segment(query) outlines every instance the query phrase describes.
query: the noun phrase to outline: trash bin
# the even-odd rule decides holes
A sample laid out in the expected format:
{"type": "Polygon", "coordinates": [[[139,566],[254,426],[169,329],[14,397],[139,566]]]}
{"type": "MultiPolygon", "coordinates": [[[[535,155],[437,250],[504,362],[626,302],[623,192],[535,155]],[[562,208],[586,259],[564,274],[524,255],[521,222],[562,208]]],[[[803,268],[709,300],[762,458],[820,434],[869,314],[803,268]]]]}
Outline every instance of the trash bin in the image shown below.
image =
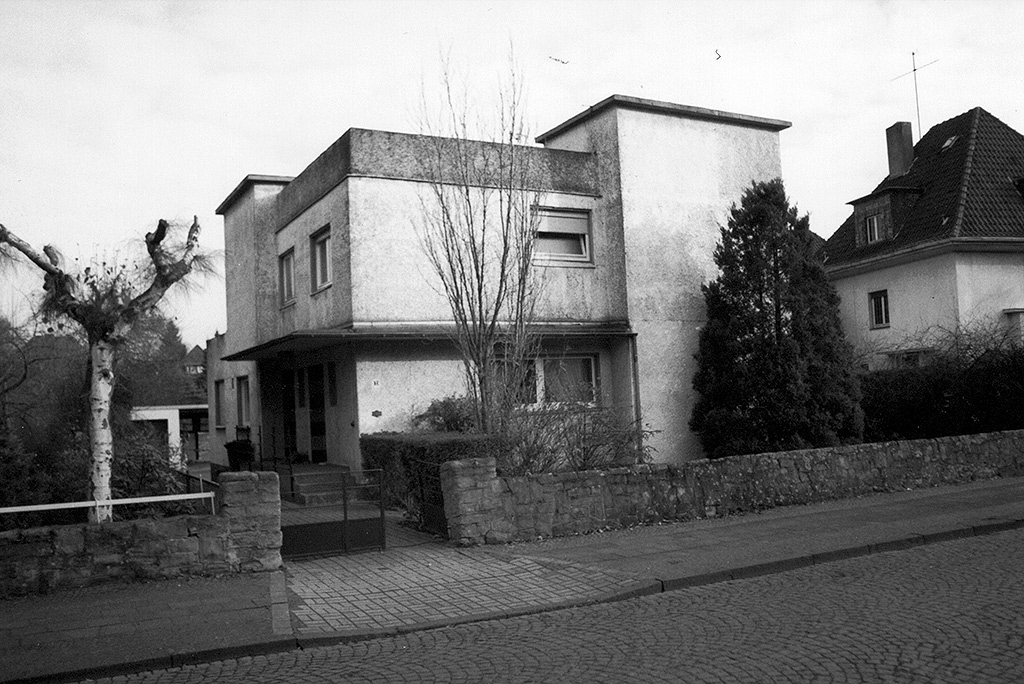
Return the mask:
{"type": "Polygon", "coordinates": [[[232,471],[239,471],[245,468],[251,470],[255,455],[254,447],[251,441],[245,440],[234,440],[225,444],[228,456],[229,466],[232,471]]]}

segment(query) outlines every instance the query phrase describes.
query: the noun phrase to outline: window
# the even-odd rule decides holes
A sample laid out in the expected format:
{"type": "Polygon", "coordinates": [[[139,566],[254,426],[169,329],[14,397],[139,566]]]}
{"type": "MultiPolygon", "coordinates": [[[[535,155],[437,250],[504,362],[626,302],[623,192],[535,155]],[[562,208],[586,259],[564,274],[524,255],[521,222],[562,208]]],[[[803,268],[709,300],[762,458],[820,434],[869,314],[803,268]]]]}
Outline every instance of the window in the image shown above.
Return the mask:
{"type": "Polygon", "coordinates": [[[887,290],[883,290],[869,293],[870,323],[870,328],[877,328],[888,327],[890,323],[889,304],[887,290]]]}
{"type": "Polygon", "coordinates": [[[590,227],[590,212],[543,208],[538,210],[538,224],[534,246],[535,257],[540,261],[565,262],[591,262],[590,227]]]}
{"type": "Polygon", "coordinates": [[[236,421],[236,425],[241,426],[248,426],[251,424],[250,403],[250,388],[248,376],[242,376],[237,379],[236,386],[236,400],[237,404],[236,421]]]}
{"type": "Polygon", "coordinates": [[[879,215],[877,214],[866,217],[864,227],[864,240],[866,244],[868,244],[879,241],[881,236],[880,235],[879,215]]]}
{"type": "Polygon", "coordinates": [[[596,400],[595,363],[593,357],[563,357],[565,358],[545,359],[537,365],[542,375],[537,386],[543,388],[543,403],[578,403],[593,404],[596,400]]]}
{"type": "Polygon", "coordinates": [[[522,405],[554,404],[552,403],[594,405],[597,401],[597,382],[595,358],[590,356],[543,357],[530,361],[518,381],[521,383],[518,400],[522,405]]]}
{"type": "Polygon", "coordinates": [[[328,226],[315,233],[310,239],[310,271],[312,292],[316,292],[331,284],[331,266],[330,261],[331,251],[330,247],[331,243],[330,227],[328,226]]]}
{"type": "Polygon", "coordinates": [[[290,249],[279,257],[279,284],[280,302],[282,306],[286,305],[294,301],[295,297],[294,292],[294,250],[290,249]]]}
{"type": "Polygon", "coordinates": [[[222,427],[225,425],[223,412],[224,400],[224,380],[216,380],[214,384],[214,407],[215,425],[218,427],[222,427]]]}

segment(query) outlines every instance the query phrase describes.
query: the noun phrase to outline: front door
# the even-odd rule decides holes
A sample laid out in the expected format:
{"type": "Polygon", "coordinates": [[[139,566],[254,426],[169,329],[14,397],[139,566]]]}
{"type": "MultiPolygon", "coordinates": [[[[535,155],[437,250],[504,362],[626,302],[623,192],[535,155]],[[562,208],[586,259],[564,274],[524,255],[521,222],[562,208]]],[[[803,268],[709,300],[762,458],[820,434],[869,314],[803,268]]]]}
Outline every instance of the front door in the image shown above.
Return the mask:
{"type": "Polygon", "coordinates": [[[308,367],[307,371],[308,381],[311,461],[315,463],[326,462],[327,458],[324,367],[318,364],[308,367]]]}
{"type": "Polygon", "coordinates": [[[296,372],[291,369],[282,371],[280,390],[282,401],[283,437],[284,457],[289,462],[297,451],[296,390],[296,372]]]}

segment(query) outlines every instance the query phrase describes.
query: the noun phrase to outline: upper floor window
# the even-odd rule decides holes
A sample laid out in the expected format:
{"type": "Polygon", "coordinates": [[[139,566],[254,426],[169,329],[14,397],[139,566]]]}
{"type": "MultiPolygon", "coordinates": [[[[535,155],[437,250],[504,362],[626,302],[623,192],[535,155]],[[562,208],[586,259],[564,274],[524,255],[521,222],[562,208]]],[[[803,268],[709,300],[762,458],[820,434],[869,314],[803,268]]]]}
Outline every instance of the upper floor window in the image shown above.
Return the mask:
{"type": "Polygon", "coordinates": [[[864,227],[864,241],[866,245],[881,240],[880,217],[878,214],[874,214],[865,218],[864,227]]]}
{"type": "Polygon", "coordinates": [[[311,290],[315,292],[331,284],[331,263],[330,259],[331,253],[331,237],[330,226],[327,226],[311,236],[310,241],[310,264],[311,290]]]}
{"type": "Polygon", "coordinates": [[[293,302],[295,298],[294,289],[294,250],[290,249],[279,257],[279,284],[280,302],[282,306],[293,302]]]}
{"type": "Polygon", "coordinates": [[[877,328],[888,327],[890,323],[889,304],[887,290],[882,290],[869,293],[869,305],[870,327],[877,328]]]}
{"type": "Polygon", "coordinates": [[[591,261],[591,224],[589,211],[542,208],[537,211],[538,224],[534,245],[534,255],[539,260],[549,262],[574,262],[585,263],[591,261]]]}

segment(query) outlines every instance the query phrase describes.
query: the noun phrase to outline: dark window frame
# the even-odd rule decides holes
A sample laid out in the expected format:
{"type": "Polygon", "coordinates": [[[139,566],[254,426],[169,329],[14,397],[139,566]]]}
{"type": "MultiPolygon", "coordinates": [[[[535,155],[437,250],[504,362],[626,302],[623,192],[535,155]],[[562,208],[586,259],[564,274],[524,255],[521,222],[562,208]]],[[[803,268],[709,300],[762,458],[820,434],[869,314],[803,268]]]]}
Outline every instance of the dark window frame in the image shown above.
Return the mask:
{"type": "Polygon", "coordinates": [[[285,307],[295,302],[295,263],[294,248],[290,248],[283,253],[278,257],[278,287],[280,298],[280,306],[285,307]]]}
{"type": "Polygon", "coordinates": [[[332,240],[330,223],[315,232],[309,237],[310,257],[310,281],[311,293],[315,294],[329,287],[332,283],[332,276],[331,251],[332,240]]]}
{"type": "Polygon", "coordinates": [[[868,295],[869,303],[869,324],[871,329],[877,329],[888,328],[890,325],[890,307],[888,293],[887,289],[870,292],[868,295]]]}

